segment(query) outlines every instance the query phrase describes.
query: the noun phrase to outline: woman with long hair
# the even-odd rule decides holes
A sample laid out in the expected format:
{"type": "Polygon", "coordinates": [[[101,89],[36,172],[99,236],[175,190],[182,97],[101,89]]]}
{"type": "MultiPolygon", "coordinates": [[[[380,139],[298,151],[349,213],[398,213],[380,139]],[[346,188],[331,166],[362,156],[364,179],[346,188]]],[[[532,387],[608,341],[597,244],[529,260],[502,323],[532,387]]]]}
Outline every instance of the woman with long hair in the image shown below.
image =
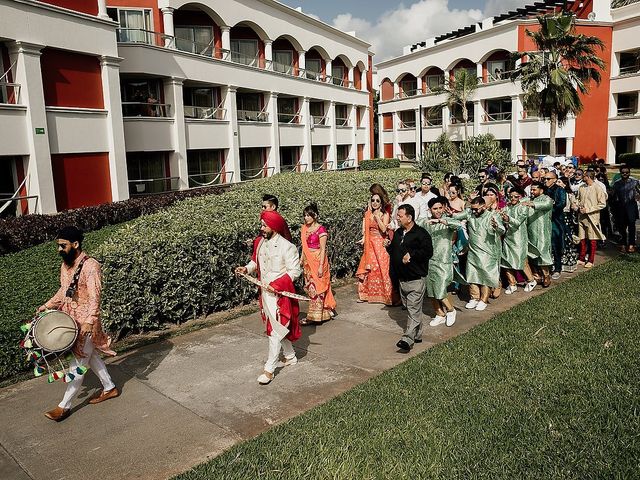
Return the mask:
{"type": "Polygon", "coordinates": [[[578,226],[577,214],[572,207],[577,204],[576,196],[572,190],[569,179],[563,176],[558,179],[556,183],[560,188],[564,188],[567,196],[566,206],[563,211],[564,215],[564,246],[562,254],[562,271],[570,273],[575,271],[577,267],[578,253],[577,245],[573,241],[574,236],[577,232],[577,224],[578,226]]]}
{"type": "Polygon", "coordinates": [[[328,234],[326,228],[318,222],[319,212],[316,203],[312,203],[304,209],[304,222],[301,228],[302,255],[301,259],[304,275],[304,289],[310,299],[308,311],[306,319],[300,322],[301,324],[320,323],[330,320],[335,314],[336,302],[331,289],[331,278],[327,249],[328,234]]]}
{"type": "Polygon", "coordinates": [[[388,211],[388,205],[380,194],[374,193],[370,198],[368,206],[364,214],[362,229],[363,236],[359,242],[365,248],[357,270],[356,275],[359,280],[358,291],[359,298],[361,302],[381,303],[391,306],[394,302],[393,287],[389,272],[390,258],[384,246],[384,242],[388,237],[387,229],[390,222],[390,215],[388,211]]]}

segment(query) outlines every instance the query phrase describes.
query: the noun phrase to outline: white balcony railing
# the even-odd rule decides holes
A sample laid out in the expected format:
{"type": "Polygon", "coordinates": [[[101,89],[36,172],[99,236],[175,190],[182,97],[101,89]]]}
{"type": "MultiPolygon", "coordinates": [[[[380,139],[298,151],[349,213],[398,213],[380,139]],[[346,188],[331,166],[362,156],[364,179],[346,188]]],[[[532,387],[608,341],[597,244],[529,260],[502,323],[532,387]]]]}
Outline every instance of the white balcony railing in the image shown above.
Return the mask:
{"type": "Polygon", "coordinates": [[[128,180],[130,196],[135,196],[165,193],[179,190],[179,177],[162,177],[164,178],[141,179],[128,180]]]}
{"type": "Polygon", "coordinates": [[[307,79],[317,81],[323,81],[323,73],[310,70],[306,70],[302,69],[300,71],[300,76],[307,79]]]}
{"type": "Polygon", "coordinates": [[[226,120],[226,116],[227,112],[226,109],[219,107],[211,107],[189,106],[184,105],[184,114],[185,118],[195,119],[210,120],[226,120]]]}
{"type": "Polygon", "coordinates": [[[242,53],[243,52],[230,51],[230,60],[235,63],[256,67],[260,67],[260,63],[259,52],[256,52],[254,55],[242,53]]]}
{"type": "Polygon", "coordinates": [[[262,111],[244,110],[237,110],[238,121],[251,122],[258,122],[262,123],[269,122],[269,113],[263,109],[262,111]]]}
{"type": "Polygon", "coordinates": [[[279,113],[278,116],[278,123],[283,124],[299,124],[301,119],[301,115],[299,113],[291,114],[283,113],[279,113]]]}
{"type": "Polygon", "coordinates": [[[400,120],[399,124],[399,128],[402,129],[413,129],[416,127],[416,123],[415,120],[405,121],[400,120]]]}
{"type": "Polygon", "coordinates": [[[241,169],[240,172],[241,177],[241,181],[245,181],[252,180],[260,178],[265,178],[273,175],[275,168],[264,165],[263,166],[251,168],[241,169]]]}
{"type": "Polygon", "coordinates": [[[338,118],[340,117],[336,118],[336,126],[339,127],[349,127],[350,125],[350,119],[348,118],[338,118]]]}
{"type": "Polygon", "coordinates": [[[637,109],[634,105],[634,107],[630,107],[618,108],[617,111],[617,117],[624,117],[635,116],[637,113],[637,109]]]}
{"type": "Polygon", "coordinates": [[[400,99],[407,98],[422,94],[422,91],[420,91],[416,89],[413,90],[403,91],[396,94],[394,96],[395,99],[400,99]]]}
{"type": "Polygon", "coordinates": [[[295,70],[295,66],[293,65],[286,64],[275,61],[272,61],[271,66],[272,64],[272,70],[276,72],[282,73],[288,75],[294,75],[295,70]]]}
{"type": "Polygon", "coordinates": [[[425,118],[423,121],[423,125],[426,127],[441,127],[442,125],[442,119],[441,117],[439,118],[425,118]]]}
{"type": "Polygon", "coordinates": [[[326,126],[327,124],[327,115],[321,116],[316,115],[312,115],[313,125],[316,126],[326,126]]]}
{"type": "Polygon", "coordinates": [[[126,43],[143,44],[161,47],[175,48],[175,37],[158,32],[141,29],[127,28],[118,28],[116,31],[117,41],[120,43],[126,43]]]}
{"type": "Polygon", "coordinates": [[[151,100],[147,102],[122,102],[123,116],[126,117],[156,117],[165,118],[169,117],[170,109],[171,105],[152,102],[151,100]]]}
{"type": "Polygon", "coordinates": [[[498,112],[489,114],[485,114],[483,117],[483,121],[486,122],[494,122],[507,121],[512,119],[512,113],[513,112],[510,111],[506,112],[498,112]]]}
{"type": "Polygon", "coordinates": [[[626,75],[631,75],[640,73],[640,64],[636,64],[632,65],[628,65],[620,67],[620,71],[619,75],[621,76],[626,75]]]}
{"type": "Polygon", "coordinates": [[[188,175],[189,188],[202,188],[217,185],[225,185],[233,182],[233,176],[234,172],[222,171],[215,172],[208,172],[188,175]]]}

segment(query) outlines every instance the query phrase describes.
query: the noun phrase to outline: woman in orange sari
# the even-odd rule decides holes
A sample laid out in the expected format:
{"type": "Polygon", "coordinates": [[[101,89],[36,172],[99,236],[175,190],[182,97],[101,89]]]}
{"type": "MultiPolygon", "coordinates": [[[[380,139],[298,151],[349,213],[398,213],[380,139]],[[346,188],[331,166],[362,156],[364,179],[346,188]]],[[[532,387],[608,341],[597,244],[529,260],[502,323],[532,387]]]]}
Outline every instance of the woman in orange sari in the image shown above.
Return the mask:
{"type": "Polygon", "coordinates": [[[363,237],[359,243],[365,248],[356,275],[359,279],[358,294],[361,302],[381,303],[388,305],[393,305],[395,300],[392,283],[389,273],[390,258],[384,246],[384,242],[387,238],[387,230],[390,220],[390,215],[387,210],[383,196],[376,193],[371,195],[368,207],[364,215],[363,224],[363,237]]]}
{"type": "Polygon", "coordinates": [[[336,303],[331,288],[330,279],[330,270],[327,252],[327,242],[328,234],[326,228],[318,222],[319,211],[316,204],[312,203],[304,209],[304,223],[301,230],[302,256],[301,260],[304,274],[304,290],[311,299],[306,319],[301,321],[302,325],[314,323],[320,323],[330,320],[335,314],[336,303]]]}

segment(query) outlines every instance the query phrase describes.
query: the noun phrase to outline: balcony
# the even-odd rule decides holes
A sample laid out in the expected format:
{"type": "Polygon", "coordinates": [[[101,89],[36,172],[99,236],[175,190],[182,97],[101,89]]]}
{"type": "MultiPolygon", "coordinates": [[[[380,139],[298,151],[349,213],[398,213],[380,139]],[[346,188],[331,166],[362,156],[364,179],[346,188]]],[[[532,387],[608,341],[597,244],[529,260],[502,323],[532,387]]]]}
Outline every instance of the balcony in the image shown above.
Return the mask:
{"type": "Polygon", "coordinates": [[[175,48],[175,37],[158,32],[141,29],[125,28],[117,28],[116,33],[117,42],[122,43],[145,44],[160,47],[175,48]]]}
{"type": "Polygon", "coordinates": [[[263,109],[262,111],[246,110],[237,110],[237,115],[238,121],[242,122],[246,122],[269,123],[269,113],[263,109]]]}
{"type": "Polygon", "coordinates": [[[226,109],[219,107],[212,107],[190,106],[184,105],[184,117],[189,119],[210,120],[215,120],[222,121],[226,120],[227,113],[226,109]]]}
{"type": "Polygon", "coordinates": [[[503,112],[488,113],[483,116],[483,122],[487,123],[492,122],[499,122],[510,121],[512,118],[512,111],[507,111],[503,112]]]}
{"type": "Polygon", "coordinates": [[[179,177],[163,177],[165,178],[142,179],[130,180],[128,181],[129,187],[129,193],[131,197],[138,196],[165,193],[179,190],[179,177]]]}
{"type": "Polygon", "coordinates": [[[123,117],[137,117],[160,118],[169,118],[171,104],[163,104],[155,102],[122,102],[123,117]]]}
{"type": "Polygon", "coordinates": [[[326,115],[322,116],[318,115],[312,115],[312,118],[314,127],[317,126],[327,126],[327,117],[326,115]]]}
{"type": "Polygon", "coordinates": [[[222,170],[223,171],[211,172],[204,172],[196,174],[192,174],[188,176],[189,188],[203,188],[216,185],[225,185],[233,183],[234,172],[229,172],[222,170]]]}
{"type": "Polygon", "coordinates": [[[416,127],[416,121],[414,120],[409,120],[405,121],[401,120],[399,122],[399,129],[415,129],[416,127]]]}
{"type": "Polygon", "coordinates": [[[283,113],[278,113],[278,123],[281,124],[287,124],[292,125],[292,124],[296,125],[301,123],[301,115],[298,113],[293,114],[283,113]]]}
{"type": "Polygon", "coordinates": [[[423,94],[421,93],[423,92],[416,89],[412,89],[412,90],[403,91],[396,94],[394,96],[395,99],[400,99],[407,98],[419,95],[423,94]]]}
{"type": "Polygon", "coordinates": [[[636,115],[637,115],[637,109],[635,106],[619,108],[617,108],[616,117],[632,117],[636,115]]]}
{"type": "Polygon", "coordinates": [[[336,120],[336,127],[343,128],[348,128],[352,125],[350,125],[350,120],[349,118],[345,118],[337,117],[336,120]]]}
{"type": "Polygon", "coordinates": [[[241,169],[240,171],[241,181],[246,181],[253,180],[261,178],[266,178],[273,175],[275,168],[264,165],[260,167],[241,169]]]}
{"type": "Polygon", "coordinates": [[[20,93],[20,84],[15,83],[4,82],[0,81],[0,104],[8,104],[15,105],[19,103],[20,93]]]}

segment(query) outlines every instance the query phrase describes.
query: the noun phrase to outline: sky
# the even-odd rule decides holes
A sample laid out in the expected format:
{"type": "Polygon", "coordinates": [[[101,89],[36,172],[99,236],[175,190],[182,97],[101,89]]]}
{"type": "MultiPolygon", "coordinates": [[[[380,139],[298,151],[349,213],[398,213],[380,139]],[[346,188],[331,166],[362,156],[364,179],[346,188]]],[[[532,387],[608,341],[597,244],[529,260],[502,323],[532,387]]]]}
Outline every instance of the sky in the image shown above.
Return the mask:
{"type": "Polygon", "coordinates": [[[301,7],[304,12],[346,32],[355,31],[358,37],[372,44],[376,62],[401,55],[404,46],[472,24],[483,19],[533,2],[533,0],[407,0],[400,2],[385,0],[278,0],[292,7],[301,7]]]}

